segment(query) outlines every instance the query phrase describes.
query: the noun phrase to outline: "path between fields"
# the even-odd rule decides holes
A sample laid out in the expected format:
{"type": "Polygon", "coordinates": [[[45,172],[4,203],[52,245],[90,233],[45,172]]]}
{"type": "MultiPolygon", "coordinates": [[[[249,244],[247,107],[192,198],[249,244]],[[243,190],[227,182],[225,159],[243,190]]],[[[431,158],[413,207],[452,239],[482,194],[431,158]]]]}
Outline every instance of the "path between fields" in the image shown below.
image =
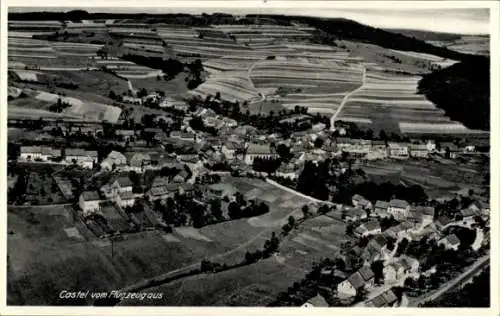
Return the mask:
{"type": "MultiPolygon", "coordinates": [[[[257,91],[256,87],[255,89],[255,85],[253,82],[251,78],[251,73],[254,67],[259,63],[263,61],[264,60],[258,60],[252,64],[248,69],[247,74],[248,80],[252,88],[256,90],[257,91]]],[[[249,102],[249,104],[253,104],[264,101],[266,97],[264,94],[259,92],[260,99],[258,100],[253,101],[249,102]]]]}
{"type": "Polygon", "coordinates": [[[341,112],[344,106],[347,102],[350,96],[361,90],[364,86],[366,82],[366,67],[362,66],[363,73],[362,74],[362,84],[356,89],[352,91],[345,95],[341,102],[341,103],[336,111],[332,116],[330,120],[332,131],[335,127],[335,121],[337,117],[341,112]]]}

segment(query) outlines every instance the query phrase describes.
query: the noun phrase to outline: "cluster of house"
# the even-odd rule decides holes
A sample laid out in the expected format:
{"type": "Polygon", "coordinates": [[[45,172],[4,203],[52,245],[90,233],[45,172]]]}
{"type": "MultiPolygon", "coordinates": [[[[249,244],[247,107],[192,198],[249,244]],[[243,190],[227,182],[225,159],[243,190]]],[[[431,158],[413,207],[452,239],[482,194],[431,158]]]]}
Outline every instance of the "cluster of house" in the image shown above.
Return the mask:
{"type": "Polygon", "coordinates": [[[164,200],[169,197],[173,197],[177,194],[192,196],[195,187],[191,184],[186,182],[187,172],[181,171],[175,177],[169,178],[160,176],[156,177],[151,185],[145,193],[134,193],[133,190],[134,185],[128,176],[123,175],[115,177],[112,181],[102,186],[99,191],[86,191],[81,194],[79,198],[79,205],[85,217],[100,210],[103,202],[113,202],[121,208],[132,207],[138,198],[146,197],[151,202],[159,199],[164,200]]]}
{"type": "MultiPolygon", "coordinates": [[[[368,290],[373,287],[374,276],[369,267],[371,263],[377,260],[382,260],[384,264],[383,272],[385,285],[393,285],[403,282],[408,276],[419,274],[420,260],[406,255],[396,256],[397,244],[404,238],[410,241],[419,241],[424,238],[436,240],[437,244],[447,249],[457,250],[460,245],[460,239],[453,233],[446,234],[445,229],[452,225],[462,226],[472,228],[477,215],[487,219],[489,215],[489,206],[476,201],[468,207],[460,211],[461,216],[457,218],[440,217],[434,220],[435,207],[427,206],[412,206],[404,200],[378,201],[374,205],[359,195],[354,195],[353,200],[354,209],[347,209],[345,220],[353,222],[365,219],[362,223],[354,229],[354,235],[358,237],[372,237],[365,248],[361,248],[357,246],[352,249],[352,254],[363,259],[365,264],[360,270],[353,273],[338,285],[337,289],[339,297],[343,298],[354,297],[361,289],[368,290]],[[392,216],[400,223],[383,231],[377,219],[392,216]],[[387,248],[389,238],[395,241],[392,249],[387,248]],[[369,220],[366,210],[370,210],[370,218],[369,220]]],[[[376,306],[390,306],[392,300],[388,301],[382,296],[371,301],[376,306]]],[[[346,256],[343,261],[349,261],[346,256]]]]}
{"type": "Polygon", "coordinates": [[[62,150],[46,146],[21,146],[19,160],[27,162],[56,162],[66,164],[74,164],[86,168],[93,168],[96,163],[97,163],[98,157],[97,151],[87,150],[76,148],[66,148],[62,150]]]}
{"type": "Polygon", "coordinates": [[[448,158],[455,159],[459,153],[474,151],[474,146],[466,146],[462,148],[451,142],[440,143],[439,150],[436,144],[432,139],[424,143],[387,142],[379,140],[372,140],[345,138],[339,138],[336,139],[336,146],[338,150],[354,154],[363,155],[368,159],[377,159],[390,158],[397,159],[418,158],[427,158],[431,153],[449,154],[448,158]]]}

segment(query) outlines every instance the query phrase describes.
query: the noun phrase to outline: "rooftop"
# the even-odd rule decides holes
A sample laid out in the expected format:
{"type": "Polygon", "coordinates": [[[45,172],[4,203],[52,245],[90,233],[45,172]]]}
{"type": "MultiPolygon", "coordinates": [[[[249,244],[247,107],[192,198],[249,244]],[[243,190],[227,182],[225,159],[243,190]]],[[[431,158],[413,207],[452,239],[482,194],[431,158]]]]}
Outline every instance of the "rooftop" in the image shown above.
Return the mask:
{"type": "Polygon", "coordinates": [[[408,202],[404,200],[398,199],[394,199],[390,201],[389,204],[390,207],[399,208],[406,208],[410,206],[408,202]]]}
{"type": "Polygon", "coordinates": [[[84,191],[81,195],[82,199],[85,201],[99,201],[100,199],[99,193],[96,191],[84,191]]]}

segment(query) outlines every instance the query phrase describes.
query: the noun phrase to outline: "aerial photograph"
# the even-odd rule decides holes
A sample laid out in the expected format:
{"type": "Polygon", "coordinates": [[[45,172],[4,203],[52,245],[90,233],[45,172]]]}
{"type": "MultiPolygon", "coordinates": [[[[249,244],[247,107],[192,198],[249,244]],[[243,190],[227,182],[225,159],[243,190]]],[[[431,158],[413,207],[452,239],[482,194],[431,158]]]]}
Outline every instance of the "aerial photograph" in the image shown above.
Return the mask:
{"type": "Polygon", "coordinates": [[[8,7],[7,100],[6,277],[6,306],[185,307],[490,307],[490,8],[380,9],[246,8],[12,7],[8,7]]]}

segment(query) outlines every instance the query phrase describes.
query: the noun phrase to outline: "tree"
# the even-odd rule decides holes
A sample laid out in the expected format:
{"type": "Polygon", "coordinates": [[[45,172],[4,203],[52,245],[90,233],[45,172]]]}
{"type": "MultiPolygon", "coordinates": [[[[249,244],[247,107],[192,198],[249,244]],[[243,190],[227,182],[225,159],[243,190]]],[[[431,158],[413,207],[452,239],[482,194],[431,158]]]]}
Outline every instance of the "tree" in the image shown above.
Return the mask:
{"type": "Polygon", "coordinates": [[[144,88],[141,88],[137,94],[137,97],[142,98],[142,97],[146,97],[148,95],[148,91],[144,88]]]}
{"type": "Polygon", "coordinates": [[[116,100],[117,97],[115,92],[112,90],[110,90],[109,93],[109,98],[113,100],[116,100]]]}
{"type": "Polygon", "coordinates": [[[324,142],[324,140],[322,138],[318,137],[317,137],[314,142],[315,149],[316,148],[321,148],[323,146],[324,142]]]}
{"type": "Polygon", "coordinates": [[[296,225],[296,221],[294,217],[293,216],[289,216],[288,219],[288,225],[291,226],[289,227],[293,229],[296,225]]]}
{"type": "Polygon", "coordinates": [[[374,273],[375,277],[375,281],[378,285],[379,284],[384,281],[384,275],[383,270],[384,266],[383,261],[379,260],[376,260],[378,261],[374,261],[371,265],[371,268],[374,273]]]}
{"type": "Polygon", "coordinates": [[[308,218],[310,214],[309,213],[309,208],[307,204],[303,206],[302,209],[303,216],[304,218],[308,218]]]}
{"type": "Polygon", "coordinates": [[[201,263],[201,270],[202,272],[206,272],[213,271],[214,265],[211,261],[204,259],[201,263]]]}
{"type": "Polygon", "coordinates": [[[222,210],[221,205],[221,201],[218,199],[212,199],[210,202],[210,211],[213,216],[218,220],[222,220],[223,218],[222,210]]]}

